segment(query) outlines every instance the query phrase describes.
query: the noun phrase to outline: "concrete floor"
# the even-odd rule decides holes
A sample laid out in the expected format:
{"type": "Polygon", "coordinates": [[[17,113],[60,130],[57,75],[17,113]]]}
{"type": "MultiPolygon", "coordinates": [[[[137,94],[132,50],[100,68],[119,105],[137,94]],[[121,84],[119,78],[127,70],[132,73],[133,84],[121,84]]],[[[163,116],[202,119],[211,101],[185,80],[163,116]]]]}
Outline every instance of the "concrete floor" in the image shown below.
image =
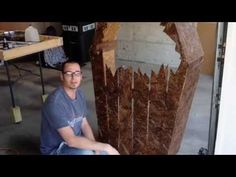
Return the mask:
{"type": "MultiPolygon", "coordinates": [[[[5,66],[0,66],[0,154],[39,154],[40,119],[41,121],[40,110],[42,103],[41,99],[42,89],[39,77],[24,71],[20,71],[23,77],[14,84],[13,88],[15,96],[16,104],[21,107],[21,112],[23,120],[21,123],[17,124],[12,123],[10,117],[10,112],[11,102],[10,93],[7,81],[5,66]],[[6,152],[5,148],[10,150],[6,152]]],[[[208,134],[210,114],[211,91],[213,78],[206,75],[201,75],[197,89],[194,98],[187,125],[181,147],[178,154],[198,154],[199,149],[202,147],[207,148],[208,142],[208,134]]],[[[84,77],[81,87],[86,95],[89,112],[89,116],[88,119],[96,136],[97,134],[97,126],[96,122],[97,120],[95,110],[94,95],[92,77],[90,62],[81,68],[85,76],[84,77]]],[[[60,83],[59,76],[60,72],[53,69],[44,68],[43,70],[45,87],[46,92],[48,93],[55,89],[60,83]]],[[[136,63],[123,60],[117,60],[117,66],[124,65],[131,66],[134,68],[140,67],[143,72],[150,74],[152,68],[155,72],[159,67],[152,64],[136,63]]],[[[39,68],[32,62],[18,62],[17,66],[28,69],[35,73],[39,74],[39,68]]],[[[19,72],[12,64],[10,67],[11,76],[14,80],[19,76],[19,72]]]]}

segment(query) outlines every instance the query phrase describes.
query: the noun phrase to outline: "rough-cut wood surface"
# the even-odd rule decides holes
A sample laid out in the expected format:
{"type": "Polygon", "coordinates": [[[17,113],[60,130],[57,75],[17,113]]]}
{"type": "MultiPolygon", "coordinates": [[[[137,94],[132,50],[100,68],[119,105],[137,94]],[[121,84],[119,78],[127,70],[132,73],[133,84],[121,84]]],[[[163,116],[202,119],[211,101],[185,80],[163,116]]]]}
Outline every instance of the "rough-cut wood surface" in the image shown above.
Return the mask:
{"type": "Polygon", "coordinates": [[[115,41],[116,37],[119,27],[119,23],[97,23],[97,26],[93,42],[90,49],[90,53],[92,68],[94,88],[95,96],[96,110],[98,122],[98,140],[107,143],[109,139],[109,125],[107,105],[107,96],[105,93],[106,75],[105,66],[106,64],[112,68],[112,72],[115,73],[114,72],[115,64],[114,52],[116,45],[115,41]]]}
{"type": "Polygon", "coordinates": [[[108,23],[104,22],[99,22],[101,23],[97,23],[96,31],[94,39],[93,44],[98,45],[104,43],[102,44],[106,44],[106,42],[111,42],[116,41],[117,37],[118,30],[120,29],[120,24],[118,23],[112,22],[108,23]]]}
{"type": "MultiPolygon", "coordinates": [[[[173,138],[173,130],[175,126],[180,126],[176,124],[176,116],[177,110],[179,106],[181,94],[185,81],[187,67],[187,63],[183,61],[182,61],[178,69],[175,74],[171,69],[168,85],[168,89],[166,101],[167,109],[167,117],[166,124],[168,127],[172,127],[170,129],[170,140],[174,139],[173,138]]],[[[168,154],[173,154],[172,148],[171,150],[169,145],[168,150],[168,154]]]]}
{"type": "Polygon", "coordinates": [[[113,75],[114,75],[116,71],[115,64],[115,50],[111,50],[103,52],[103,55],[104,65],[107,65],[110,69],[113,75]]]}
{"type": "Polygon", "coordinates": [[[106,96],[104,88],[105,88],[104,71],[104,65],[102,61],[102,54],[101,52],[99,53],[100,52],[96,53],[91,57],[92,63],[93,78],[95,97],[95,101],[96,109],[98,120],[98,128],[99,130],[98,135],[99,135],[98,139],[103,142],[108,142],[109,133],[108,130],[108,121],[106,103],[106,96]]]}
{"type": "Polygon", "coordinates": [[[117,71],[113,77],[113,75],[110,69],[106,67],[106,87],[107,105],[107,109],[108,117],[109,123],[108,121],[109,133],[109,141],[108,141],[112,146],[117,147],[118,147],[118,140],[119,130],[118,111],[118,80],[117,75],[118,77],[117,71]]]}
{"type": "Polygon", "coordinates": [[[180,147],[183,136],[184,131],[187,123],[188,117],[190,110],[194,94],[195,91],[197,86],[197,82],[199,78],[200,69],[200,65],[202,61],[202,59],[198,59],[200,60],[196,60],[190,64],[187,65],[186,63],[184,64],[180,64],[184,66],[180,69],[183,71],[186,70],[185,78],[185,82],[183,85],[179,102],[175,117],[175,124],[173,127],[173,131],[170,145],[168,154],[176,154],[178,151],[180,147]]]}
{"type": "Polygon", "coordinates": [[[119,112],[119,117],[120,125],[119,123],[120,129],[120,136],[119,134],[120,140],[118,149],[121,154],[132,154],[133,150],[133,146],[132,129],[132,69],[130,68],[125,69],[121,67],[121,68],[118,69],[119,73],[119,112]]]}
{"type": "Polygon", "coordinates": [[[119,27],[119,23],[98,23],[93,44],[91,48],[92,64],[95,96],[100,138],[101,136],[106,143],[110,137],[110,142],[118,149],[121,154],[175,154],[178,152],[183,136],[197,83],[199,78],[200,66],[203,59],[203,52],[196,28],[195,23],[182,23],[166,22],[160,24],[165,26],[164,32],[176,43],[176,51],[181,55],[181,62],[176,72],[172,71],[162,66],[158,74],[152,72],[150,79],[139,71],[132,76],[132,69],[125,70],[120,68],[117,72],[114,78],[111,72],[115,73],[114,51],[116,44],[117,34],[119,27]],[[105,71],[105,64],[109,64],[110,70],[105,71]],[[133,87],[131,80],[135,81],[133,87]],[[108,82],[106,89],[104,84],[108,82]]]}
{"type": "Polygon", "coordinates": [[[163,65],[162,65],[158,74],[158,76],[156,73],[152,71],[151,76],[151,81],[150,100],[149,121],[149,126],[148,147],[148,154],[165,154],[168,152],[168,148],[170,141],[170,127],[167,127],[166,123],[167,121],[167,117],[166,112],[167,108],[166,104],[167,86],[167,67],[165,70],[163,65]]]}
{"type": "Polygon", "coordinates": [[[148,128],[148,118],[147,120],[148,112],[148,104],[149,84],[149,79],[146,74],[143,75],[138,69],[138,73],[134,72],[134,96],[133,94],[134,102],[134,109],[133,126],[133,138],[134,143],[133,148],[134,154],[141,154],[146,153],[147,149],[148,128]]]}
{"type": "Polygon", "coordinates": [[[201,60],[201,57],[203,57],[204,53],[202,48],[201,45],[200,39],[197,32],[196,27],[193,26],[193,23],[175,23],[176,28],[178,36],[181,46],[182,51],[181,52],[182,60],[184,60],[188,62],[189,64],[195,60],[201,60]]]}

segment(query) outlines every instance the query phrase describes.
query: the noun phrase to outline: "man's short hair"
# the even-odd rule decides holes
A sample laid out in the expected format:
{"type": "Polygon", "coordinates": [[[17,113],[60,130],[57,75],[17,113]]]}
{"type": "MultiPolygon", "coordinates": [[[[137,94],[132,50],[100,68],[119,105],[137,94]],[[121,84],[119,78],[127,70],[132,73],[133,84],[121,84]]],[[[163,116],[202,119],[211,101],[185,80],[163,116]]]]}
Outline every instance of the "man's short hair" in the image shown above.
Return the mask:
{"type": "Polygon", "coordinates": [[[62,62],[61,70],[62,74],[64,71],[65,65],[69,63],[75,63],[79,65],[80,66],[79,62],[75,60],[69,60],[65,61],[63,64],[62,62]]]}

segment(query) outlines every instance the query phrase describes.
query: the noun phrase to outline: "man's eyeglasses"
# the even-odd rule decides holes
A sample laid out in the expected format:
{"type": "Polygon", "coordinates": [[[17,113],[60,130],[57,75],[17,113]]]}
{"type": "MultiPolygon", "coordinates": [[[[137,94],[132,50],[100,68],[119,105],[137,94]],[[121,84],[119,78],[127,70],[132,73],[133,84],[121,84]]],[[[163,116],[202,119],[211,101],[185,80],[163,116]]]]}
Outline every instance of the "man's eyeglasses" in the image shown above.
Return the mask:
{"type": "Polygon", "coordinates": [[[68,72],[63,72],[63,74],[67,77],[78,77],[82,76],[82,72],[80,71],[70,72],[72,71],[66,71],[68,72]]]}

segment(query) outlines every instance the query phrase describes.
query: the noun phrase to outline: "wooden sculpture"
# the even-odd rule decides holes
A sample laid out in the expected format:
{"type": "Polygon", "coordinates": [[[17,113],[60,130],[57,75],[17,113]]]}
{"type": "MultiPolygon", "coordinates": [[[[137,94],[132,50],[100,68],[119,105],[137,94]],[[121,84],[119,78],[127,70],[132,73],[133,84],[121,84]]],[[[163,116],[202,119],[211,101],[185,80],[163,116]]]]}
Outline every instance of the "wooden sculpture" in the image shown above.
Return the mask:
{"type": "Polygon", "coordinates": [[[98,23],[93,43],[90,50],[94,85],[96,108],[99,131],[99,137],[100,141],[109,143],[116,147],[121,154],[175,154],[178,152],[186,125],[194,94],[198,81],[200,70],[200,65],[203,59],[203,52],[195,25],[192,23],[160,23],[165,27],[164,31],[176,44],[176,51],[181,55],[181,62],[176,72],[170,70],[162,65],[157,75],[153,70],[150,78],[138,70],[138,72],[133,72],[131,67],[127,68],[122,67],[115,69],[115,54],[117,34],[119,29],[119,23],[98,23]]]}

